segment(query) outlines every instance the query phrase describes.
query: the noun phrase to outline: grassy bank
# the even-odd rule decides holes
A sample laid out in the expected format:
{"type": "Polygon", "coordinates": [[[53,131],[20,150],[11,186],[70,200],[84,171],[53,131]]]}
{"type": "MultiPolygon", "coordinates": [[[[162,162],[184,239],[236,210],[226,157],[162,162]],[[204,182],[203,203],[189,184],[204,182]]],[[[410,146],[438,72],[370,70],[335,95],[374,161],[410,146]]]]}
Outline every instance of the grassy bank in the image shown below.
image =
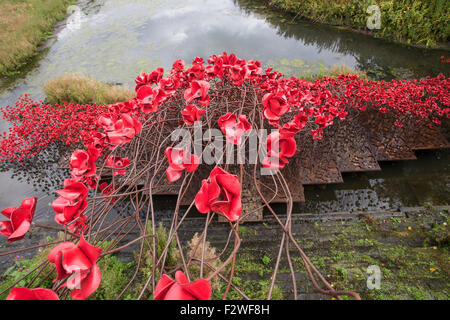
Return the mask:
{"type": "Polygon", "coordinates": [[[448,45],[450,33],[450,26],[448,22],[450,18],[450,2],[446,0],[401,0],[397,1],[379,0],[365,1],[357,0],[319,0],[315,1],[303,0],[266,0],[268,6],[277,8],[291,13],[297,17],[323,23],[349,27],[358,30],[372,33],[376,37],[417,45],[432,47],[444,44],[448,45]],[[367,29],[366,23],[370,14],[366,13],[368,6],[377,3],[381,12],[381,29],[372,31],[367,29]]]}
{"type": "MultiPolygon", "coordinates": [[[[299,232],[298,242],[316,266],[333,286],[339,289],[353,290],[359,293],[363,299],[378,300],[427,300],[432,299],[449,300],[449,263],[450,219],[448,210],[441,210],[427,205],[422,210],[408,211],[408,215],[392,217],[360,214],[359,219],[341,220],[295,222],[295,232],[299,232]],[[380,287],[372,289],[367,288],[368,266],[377,266],[380,271],[380,287]]],[[[273,232],[274,222],[267,220],[262,223],[243,224],[239,228],[242,245],[237,258],[233,283],[252,299],[267,299],[278,251],[279,240],[273,232]]],[[[116,299],[136,270],[139,255],[137,246],[133,258],[123,261],[124,256],[107,255],[98,261],[102,274],[101,287],[88,299],[116,299]]],[[[16,257],[13,264],[0,278],[0,291],[7,290],[0,297],[2,301],[9,292],[8,287],[18,281],[17,286],[26,286],[32,278],[21,279],[29,272],[45,261],[51,248],[47,248],[31,259],[16,257]]],[[[152,253],[148,246],[144,248],[137,279],[123,295],[122,299],[136,299],[153,270],[152,253]]],[[[317,294],[306,274],[301,258],[293,256],[292,264],[296,274],[300,299],[331,299],[317,294]]],[[[280,263],[278,276],[272,294],[272,299],[293,299],[289,265],[284,257],[280,263]]],[[[51,289],[56,274],[52,265],[46,265],[33,284],[51,289]]],[[[201,240],[196,233],[190,241],[182,240],[184,253],[200,258],[203,244],[196,245],[201,240]]],[[[175,241],[169,247],[166,269],[176,269],[183,264],[175,241]]],[[[216,248],[207,241],[205,248],[205,259],[215,268],[222,264],[218,255],[222,244],[216,248]]],[[[160,257],[168,241],[168,230],[161,225],[156,229],[157,243],[157,257],[160,257]]],[[[221,299],[226,288],[226,283],[215,278],[211,282],[213,289],[213,299],[221,299]]],[[[198,265],[191,265],[189,272],[192,278],[199,278],[198,265]]],[[[235,290],[231,288],[227,299],[243,299],[235,290]]],[[[152,299],[152,293],[150,287],[144,292],[143,299],[152,299]]],[[[227,279],[230,270],[229,266],[222,272],[227,279]]],[[[107,251],[110,242],[105,242],[100,246],[107,251]]],[[[45,242],[52,242],[53,238],[47,238],[45,242]]],[[[209,274],[210,270],[205,270],[205,277],[209,274]]],[[[64,236],[59,233],[59,240],[64,236]]],[[[161,277],[157,271],[156,278],[161,277]]]]}
{"type": "Polygon", "coordinates": [[[56,22],[63,19],[66,15],[66,11],[69,5],[76,3],[74,0],[2,0],[0,3],[0,76],[10,75],[16,71],[27,62],[30,58],[36,54],[39,44],[50,37],[54,26],[56,22]]]}
{"type": "Polygon", "coordinates": [[[288,77],[293,76],[303,80],[312,81],[323,78],[324,76],[336,78],[338,76],[342,74],[357,74],[361,78],[368,78],[368,75],[363,71],[354,69],[345,64],[341,64],[328,66],[320,62],[319,63],[298,59],[289,59],[283,58],[281,59],[268,60],[267,66],[273,67],[276,70],[288,77]]]}
{"type": "Polygon", "coordinates": [[[45,84],[44,89],[47,101],[52,104],[62,104],[65,102],[77,104],[111,104],[132,99],[135,95],[134,91],[123,86],[107,84],[83,75],[71,74],[66,74],[54,79],[50,80],[45,84]]]}
{"type": "MultiPolygon", "coordinates": [[[[135,97],[135,92],[129,88],[119,85],[111,85],[83,75],[77,74],[66,74],[48,81],[44,84],[44,92],[46,96],[46,100],[51,104],[62,104],[65,102],[79,104],[112,104],[118,102],[129,100],[135,97]]],[[[313,81],[324,76],[335,77],[341,74],[357,74],[362,78],[368,77],[364,72],[353,69],[346,65],[337,65],[327,66],[323,64],[312,64],[299,59],[288,60],[288,59],[270,60],[268,64],[288,76],[295,76],[303,80],[313,81]]]]}

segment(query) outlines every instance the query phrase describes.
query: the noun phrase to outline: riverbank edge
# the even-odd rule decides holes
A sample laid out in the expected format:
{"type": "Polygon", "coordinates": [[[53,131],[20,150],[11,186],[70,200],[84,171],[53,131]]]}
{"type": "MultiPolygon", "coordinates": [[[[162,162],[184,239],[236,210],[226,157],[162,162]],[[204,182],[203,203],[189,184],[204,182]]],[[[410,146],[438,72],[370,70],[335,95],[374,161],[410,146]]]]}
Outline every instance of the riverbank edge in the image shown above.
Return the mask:
{"type": "Polygon", "coordinates": [[[4,65],[4,70],[0,72],[0,78],[6,79],[10,77],[21,73],[24,68],[28,65],[28,63],[38,56],[42,51],[49,47],[52,39],[61,27],[57,26],[66,20],[70,15],[66,10],[72,5],[76,5],[78,2],[78,0],[66,0],[67,4],[65,6],[64,11],[56,12],[50,17],[48,18],[53,20],[53,23],[44,29],[40,30],[40,35],[39,39],[34,46],[33,50],[27,51],[21,53],[19,61],[16,65],[4,65]]]}
{"type": "Polygon", "coordinates": [[[346,30],[361,34],[362,34],[393,43],[404,45],[417,48],[435,50],[433,49],[450,50],[450,42],[437,42],[436,44],[429,46],[422,44],[414,43],[410,43],[406,40],[402,40],[402,41],[390,38],[390,37],[377,36],[376,32],[365,29],[357,28],[357,27],[345,24],[338,24],[325,21],[321,20],[313,19],[307,16],[299,14],[299,12],[295,11],[294,8],[286,8],[282,7],[279,3],[275,3],[271,0],[262,0],[262,2],[267,8],[287,14],[291,15],[293,17],[290,21],[292,22],[297,19],[301,19],[310,23],[319,24],[346,30]]]}

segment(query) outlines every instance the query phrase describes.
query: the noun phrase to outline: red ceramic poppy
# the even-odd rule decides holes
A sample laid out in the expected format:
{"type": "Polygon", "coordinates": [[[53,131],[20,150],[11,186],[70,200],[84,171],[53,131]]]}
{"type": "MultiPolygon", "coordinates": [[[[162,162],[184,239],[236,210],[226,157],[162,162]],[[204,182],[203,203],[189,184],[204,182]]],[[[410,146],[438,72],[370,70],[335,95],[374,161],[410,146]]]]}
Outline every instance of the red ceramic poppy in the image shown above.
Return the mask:
{"type": "Polygon", "coordinates": [[[193,66],[187,70],[186,69],[186,74],[189,81],[201,80],[205,80],[204,79],[206,75],[206,69],[204,65],[203,64],[203,59],[201,57],[202,60],[195,60],[193,62],[193,66]]]}
{"type": "Polygon", "coordinates": [[[195,203],[197,210],[201,213],[207,213],[211,211],[215,211],[222,212],[231,222],[238,220],[241,214],[241,201],[240,194],[241,188],[239,180],[237,176],[233,175],[218,167],[217,167],[211,171],[208,181],[203,179],[201,188],[195,198],[195,203]]]}
{"type": "Polygon", "coordinates": [[[72,153],[69,166],[72,171],[71,172],[72,177],[77,181],[82,182],[87,178],[96,174],[96,168],[95,161],[97,160],[99,153],[98,149],[93,147],[89,147],[88,151],[82,150],[76,150],[72,153]]]}
{"type": "Polygon", "coordinates": [[[21,240],[30,228],[34,215],[36,207],[37,197],[29,198],[22,201],[21,205],[18,207],[10,207],[3,210],[1,212],[4,216],[11,221],[0,221],[0,234],[8,237],[8,242],[12,242],[16,241],[21,240]]]}
{"type": "Polygon", "coordinates": [[[184,60],[180,59],[178,60],[176,60],[173,64],[172,69],[172,73],[177,72],[183,71],[184,69],[185,64],[184,60]]]}
{"type": "Polygon", "coordinates": [[[160,86],[163,91],[168,95],[173,95],[176,91],[178,88],[180,83],[179,83],[178,79],[174,76],[171,76],[161,79],[160,86]]]}
{"type": "Polygon", "coordinates": [[[150,86],[160,81],[164,73],[164,69],[162,68],[157,68],[151,73],[150,74],[142,73],[135,79],[136,85],[135,91],[138,92],[139,88],[146,85],[150,86]]]}
{"type": "Polygon", "coordinates": [[[210,300],[211,294],[212,292],[210,283],[205,279],[199,279],[193,282],[189,282],[185,275],[182,271],[177,271],[175,275],[175,280],[171,279],[168,275],[163,275],[159,281],[156,286],[154,294],[154,300],[210,300]]]}
{"type": "Polygon", "coordinates": [[[280,117],[286,113],[289,109],[289,105],[288,105],[285,97],[281,94],[267,93],[263,98],[262,102],[264,107],[263,112],[265,118],[272,124],[278,123],[280,117]]]}
{"type": "Polygon", "coordinates": [[[48,258],[50,262],[55,264],[58,276],[54,281],[62,280],[71,275],[71,277],[62,285],[74,290],[71,291],[71,296],[77,300],[84,300],[97,290],[101,282],[101,272],[96,262],[102,252],[101,248],[93,246],[86,242],[82,235],[78,244],[78,246],[71,242],[64,242],[56,246],[49,254],[48,258]]]}
{"type": "Polygon", "coordinates": [[[141,106],[141,111],[145,113],[157,112],[158,110],[158,106],[154,101],[154,97],[157,93],[151,86],[145,85],[138,88],[136,98],[137,98],[141,106]]]}
{"type": "Polygon", "coordinates": [[[114,175],[124,175],[126,171],[125,169],[130,165],[130,161],[128,157],[127,157],[108,156],[106,163],[106,167],[107,166],[114,169],[114,175]]]}
{"type": "Polygon", "coordinates": [[[184,122],[188,125],[193,125],[195,121],[200,121],[202,116],[206,111],[207,110],[202,109],[198,109],[195,105],[189,104],[181,112],[182,116],[183,114],[184,122]]]}
{"type": "Polygon", "coordinates": [[[195,171],[198,167],[199,163],[199,158],[195,155],[188,152],[180,148],[175,148],[169,147],[165,149],[165,154],[168,160],[170,166],[166,170],[166,172],[169,182],[173,182],[177,180],[181,177],[183,171],[191,172],[195,171]]]}
{"type": "Polygon", "coordinates": [[[240,115],[236,122],[236,115],[230,112],[223,116],[218,119],[219,126],[226,137],[226,141],[237,145],[241,145],[242,135],[251,129],[251,124],[247,120],[245,115],[240,115]]]}
{"type": "Polygon", "coordinates": [[[296,149],[296,142],[292,135],[288,135],[280,133],[279,131],[275,131],[268,136],[266,143],[267,151],[267,155],[264,159],[262,163],[263,167],[274,170],[277,169],[282,169],[289,161],[286,159],[295,155],[296,149]]]}
{"type": "Polygon", "coordinates": [[[262,68],[261,67],[261,62],[259,61],[249,60],[247,63],[248,72],[247,74],[247,78],[251,79],[255,79],[258,77],[262,76],[263,72],[262,68]]]}
{"type": "Polygon", "coordinates": [[[64,189],[55,191],[60,195],[52,204],[52,207],[56,213],[55,220],[58,224],[65,225],[80,217],[83,212],[86,208],[88,204],[86,200],[87,195],[88,191],[87,187],[83,184],[72,179],[66,179],[64,182],[64,189]]]}
{"type": "Polygon", "coordinates": [[[137,107],[137,101],[134,97],[133,99],[127,101],[121,102],[116,103],[108,106],[108,110],[112,113],[118,114],[125,113],[130,113],[136,111],[137,107]]]}
{"type": "Polygon", "coordinates": [[[53,290],[42,288],[29,289],[24,287],[14,287],[10,292],[6,300],[59,300],[58,296],[53,290]]]}
{"type": "Polygon", "coordinates": [[[110,117],[106,116],[100,116],[97,123],[104,129],[106,136],[107,142],[113,145],[120,145],[128,142],[137,134],[141,131],[142,127],[140,122],[134,117],[129,114],[121,114],[118,119],[114,119],[110,117]]]}
{"type": "Polygon", "coordinates": [[[245,78],[248,70],[246,66],[245,65],[243,66],[235,65],[230,68],[230,72],[231,78],[233,81],[233,85],[237,86],[241,86],[242,85],[245,78]]]}
{"type": "Polygon", "coordinates": [[[189,103],[193,101],[194,99],[198,99],[198,101],[200,105],[205,107],[205,106],[209,105],[210,99],[208,94],[207,93],[210,87],[210,86],[209,82],[202,80],[195,80],[191,82],[191,87],[185,91],[184,96],[185,100],[189,103]]]}

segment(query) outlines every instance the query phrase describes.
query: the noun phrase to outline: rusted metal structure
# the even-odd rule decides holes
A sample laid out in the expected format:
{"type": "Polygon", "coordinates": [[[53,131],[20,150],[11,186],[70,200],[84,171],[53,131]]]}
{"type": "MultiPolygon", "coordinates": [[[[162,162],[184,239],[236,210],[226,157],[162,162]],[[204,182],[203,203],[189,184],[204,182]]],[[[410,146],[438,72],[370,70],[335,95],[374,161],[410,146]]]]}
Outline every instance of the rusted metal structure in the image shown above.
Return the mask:
{"type": "MultiPolygon", "coordinates": [[[[348,173],[380,171],[379,162],[386,161],[416,160],[414,150],[422,150],[450,148],[450,144],[438,128],[416,123],[412,121],[408,122],[401,128],[395,126],[393,118],[374,111],[362,113],[356,117],[337,122],[326,129],[322,140],[313,140],[307,129],[297,135],[298,152],[283,170],[283,174],[286,178],[294,202],[305,202],[305,196],[303,190],[303,185],[318,185],[344,183],[342,173],[348,173]]],[[[247,216],[246,221],[262,221],[262,204],[253,185],[249,180],[251,167],[247,165],[244,171],[249,173],[244,179],[242,199],[244,214],[251,211],[253,213],[247,216]]],[[[182,201],[181,205],[189,205],[192,201],[201,185],[201,181],[206,178],[212,167],[202,166],[193,178],[189,189],[182,201]]],[[[155,194],[178,196],[179,187],[167,183],[155,190],[155,194]]],[[[272,177],[257,175],[262,185],[262,192],[268,196],[274,188],[272,177]]],[[[270,203],[283,203],[288,200],[282,196],[277,194],[270,203]]],[[[219,218],[219,221],[226,221],[219,218]]]]}

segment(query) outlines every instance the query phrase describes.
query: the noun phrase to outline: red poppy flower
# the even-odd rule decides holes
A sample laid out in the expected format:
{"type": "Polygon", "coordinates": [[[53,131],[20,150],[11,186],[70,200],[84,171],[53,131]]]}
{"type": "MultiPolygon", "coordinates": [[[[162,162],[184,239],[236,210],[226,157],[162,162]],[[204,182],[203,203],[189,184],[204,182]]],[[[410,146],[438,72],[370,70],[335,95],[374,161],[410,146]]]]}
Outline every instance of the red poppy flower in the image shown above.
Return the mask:
{"type": "Polygon", "coordinates": [[[180,72],[184,70],[185,63],[184,60],[180,59],[178,60],[176,60],[173,64],[171,72],[173,73],[176,72],[180,72]]]}
{"type": "Polygon", "coordinates": [[[129,166],[130,165],[130,161],[128,157],[123,157],[125,158],[114,156],[109,156],[106,162],[106,166],[107,166],[116,170],[114,170],[114,175],[124,175],[126,171],[125,168],[129,166]]]}
{"type": "Polygon", "coordinates": [[[160,81],[164,73],[164,69],[162,68],[157,68],[149,74],[143,73],[138,76],[135,80],[136,84],[136,89],[135,87],[136,93],[140,87],[145,85],[150,86],[160,81]]]}
{"type": "Polygon", "coordinates": [[[199,80],[203,80],[205,77],[206,73],[206,69],[202,62],[198,61],[197,63],[194,59],[193,64],[193,66],[187,70],[186,71],[185,73],[189,81],[199,80]]]}
{"type": "Polygon", "coordinates": [[[190,283],[187,279],[185,275],[182,271],[177,271],[175,275],[175,280],[171,279],[168,275],[163,275],[156,285],[154,296],[154,300],[210,300],[212,290],[209,282],[205,279],[199,279],[195,281],[190,283]]]}
{"type": "Polygon", "coordinates": [[[83,184],[74,180],[70,179],[66,179],[64,182],[64,189],[55,191],[60,195],[52,204],[52,207],[56,213],[55,220],[58,224],[65,225],[80,217],[83,212],[86,208],[88,204],[86,200],[87,195],[88,191],[87,187],[83,184]]]}
{"type": "Polygon", "coordinates": [[[247,120],[245,115],[240,115],[236,123],[236,115],[230,112],[225,115],[219,118],[218,121],[219,126],[226,137],[226,141],[237,145],[241,145],[241,139],[243,134],[252,128],[251,125],[247,120]]]}
{"type": "Polygon", "coordinates": [[[261,62],[259,61],[249,60],[247,63],[247,67],[249,72],[247,73],[247,77],[251,79],[256,78],[262,75],[263,73],[263,71],[261,67],[261,62]]]}
{"type": "Polygon", "coordinates": [[[169,182],[173,182],[177,180],[181,177],[183,171],[191,172],[195,171],[198,167],[199,163],[199,158],[195,155],[188,152],[180,148],[175,148],[169,147],[165,149],[165,154],[167,157],[169,162],[169,166],[166,170],[166,172],[169,182]]]}
{"type": "Polygon", "coordinates": [[[71,275],[73,275],[62,285],[74,290],[72,290],[71,295],[75,300],[84,300],[97,290],[101,282],[101,272],[96,262],[102,251],[101,248],[93,246],[86,242],[82,235],[78,244],[78,246],[71,242],[64,242],[56,246],[49,254],[48,258],[50,262],[55,264],[58,276],[54,281],[62,280],[71,275]]]}
{"type": "Polygon", "coordinates": [[[136,85],[135,90],[137,92],[141,86],[148,85],[150,82],[150,78],[149,74],[145,73],[142,73],[136,77],[135,81],[136,85]]]}
{"type": "Polygon", "coordinates": [[[99,153],[98,149],[93,147],[89,147],[88,151],[82,150],[76,150],[72,153],[69,166],[71,170],[71,175],[76,181],[81,182],[88,177],[95,175],[96,171],[96,167],[95,162],[97,160],[99,153]]]}
{"type": "Polygon", "coordinates": [[[205,107],[205,106],[209,105],[210,99],[208,94],[207,93],[210,87],[210,86],[209,82],[201,80],[195,80],[191,82],[191,87],[184,92],[184,96],[185,100],[189,103],[193,101],[195,99],[199,98],[199,101],[198,99],[200,105],[205,107]]]}
{"type": "Polygon", "coordinates": [[[324,128],[333,124],[333,119],[334,117],[330,114],[320,114],[315,116],[315,123],[316,123],[321,127],[319,128],[324,128]]]}
{"type": "Polygon", "coordinates": [[[99,180],[100,179],[98,175],[93,175],[88,177],[87,177],[83,180],[77,182],[81,182],[85,184],[89,189],[92,189],[96,188],[97,185],[99,180]]]}
{"type": "Polygon", "coordinates": [[[136,109],[137,104],[137,100],[134,98],[132,99],[127,101],[121,102],[116,103],[108,106],[108,110],[113,113],[117,114],[134,112],[136,109]]]}
{"type": "Polygon", "coordinates": [[[190,104],[185,107],[185,109],[181,111],[182,116],[183,114],[184,122],[189,125],[193,125],[195,121],[200,121],[202,116],[202,115],[207,111],[203,109],[199,109],[194,105],[190,104]]]}
{"type": "Polygon", "coordinates": [[[214,63],[214,65],[211,69],[211,67],[207,68],[207,73],[212,77],[216,76],[222,78],[224,74],[223,60],[222,57],[217,57],[213,59],[208,63],[214,63]]]}
{"type": "Polygon", "coordinates": [[[144,85],[146,86],[142,86],[137,90],[137,94],[136,98],[139,100],[141,107],[142,112],[146,113],[157,112],[158,110],[158,106],[156,102],[155,104],[154,97],[157,93],[156,89],[155,91],[151,86],[144,85]]]}
{"type": "MultiPolygon", "coordinates": [[[[85,140],[85,145],[89,148],[95,148],[97,151],[99,156],[103,151],[103,150],[106,138],[106,134],[96,131],[96,132],[89,134],[89,135],[85,140]]],[[[104,119],[108,119],[110,118],[106,118],[104,119]]]]}
{"type": "Polygon", "coordinates": [[[295,154],[296,150],[296,142],[292,135],[280,134],[280,131],[275,131],[268,136],[266,143],[267,148],[268,152],[265,158],[262,163],[263,167],[274,170],[275,169],[282,169],[289,161],[285,158],[291,157],[295,154]]]}
{"type": "Polygon", "coordinates": [[[178,88],[179,84],[179,81],[173,76],[169,76],[171,77],[168,77],[161,79],[160,85],[161,89],[165,92],[166,95],[173,95],[178,88]]]}
{"type": "Polygon", "coordinates": [[[0,234],[8,237],[8,242],[12,242],[16,241],[21,240],[30,228],[34,215],[36,207],[37,197],[29,198],[22,201],[21,205],[18,207],[10,207],[3,210],[0,212],[7,218],[11,221],[0,221],[0,234]]]}
{"type": "Polygon", "coordinates": [[[285,123],[282,128],[279,129],[281,135],[293,136],[302,130],[301,129],[301,128],[296,121],[292,120],[292,121],[285,123]]]}
{"type": "Polygon", "coordinates": [[[121,114],[117,120],[113,120],[112,118],[105,116],[99,116],[98,124],[105,130],[106,137],[108,142],[113,145],[118,145],[122,144],[127,143],[137,134],[141,131],[142,127],[140,122],[129,114],[121,114]]]}
{"type": "Polygon", "coordinates": [[[58,295],[54,291],[50,289],[40,288],[30,289],[23,287],[14,287],[10,292],[6,300],[59,300],[58,295]]]}
{"type": "Polygon", "coordinates": [[[262,102],[264,107],[263,112],[265,118],[268,119],[271,124],[276,124],[279,120],[282,115],[286,113],[289,109],[289,105],[288,105],[285,97],[281,94],[267,93],[263,98],[262,102]]]}
{"type": "Polygon", "coordinates": [[[201,213],[207,213],[211,211],[218,211],[223,213],[230,221],[234,221],[238,220],[241,214],[241,201],[240,194],[241,188],[239,180],[237,176],[233,175],[218,167],[217,167],[211,171],[208,181],[205,178],[202,182],[202,186],[195,198],[195,203],[197,210],[201,213]]]}
{"type": "Polygon", "coordinates": [[[230,72],[231,78],[233,81],[233,85],[237,86],[241,86],[246,76],[248,70],[246,66],[245,65],[243,66],[235,65],[230,68],[230,72]]]}

